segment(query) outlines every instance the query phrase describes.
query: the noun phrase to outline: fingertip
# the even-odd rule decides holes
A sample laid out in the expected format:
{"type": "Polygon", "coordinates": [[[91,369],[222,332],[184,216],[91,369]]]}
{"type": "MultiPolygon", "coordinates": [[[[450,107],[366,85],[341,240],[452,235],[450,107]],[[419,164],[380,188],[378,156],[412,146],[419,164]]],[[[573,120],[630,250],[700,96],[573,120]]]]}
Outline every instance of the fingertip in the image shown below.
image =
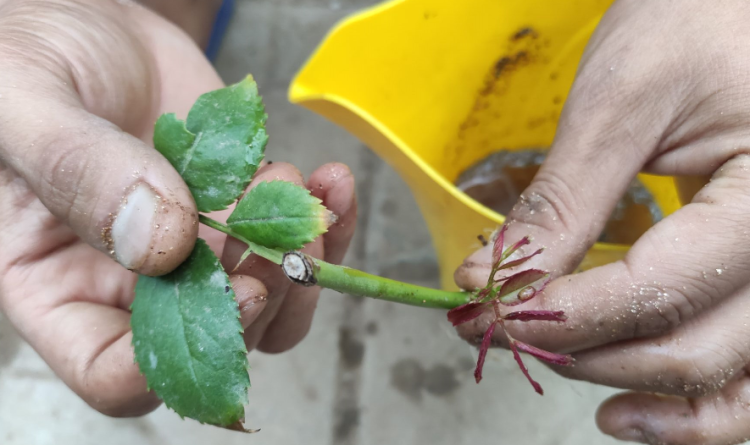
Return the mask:
{"type": "Polygon", "coordinates": [[[624,394],[619,394],[611,397],[603,402],[597,410],[595,417],[597,427],[604,433],[610,435],[615,436],[618,431],[624,430],[632,426],[633,422],[629,404],[626,402],[630,393],[624,394]]]}
{"type": "Polygon", "coordinates": [[[326,207],[339,217],[346,214],[353,205],[356,205],[356,200],[354,176],[349,167],[344,164],[336,163],[331,163],[322,166],[312,173],[308,181],[307,186],[311,191],[312,194],[326,203],[326,207]]]}
{"type": "Polygon", "coordinates": [[[268,292],[264,284],[257,279],[246,275],[233,275],[229,277],[239,307],[241,324],[244,330],[253,323],[258,317],[266,306],[267,300],[268,292]]]}
{"type": "Polygon", "coordinates": [[[303,176],[299,170],[292,164],[284,162],[273,162],[275,163],[265,165],[257,171],[249,187],[251,189],[261,182],[269,182],[279,180],[293,183],[299,185],[304,185],[304,181],[303,176]]]}
{"type": "Polygon", "coordinates": [[[349,181],[353,178],[353,174],[347,165],[340,163],[328,163],[318,168],[311,174],[307,184],[313,195],[321,198],[327,191],[349,182],[353,185],[353,181],[349,181]]]}
{"type": "MultiPolygon", "coordinates": [[[[604,433],[620,440],[644,443],[662,443],[675,432],[680,432],[681,439],[687,439],[687,436],[695,437],[688,427],[690,422],[695,420],[693,411],[688,399],[672,396],[632,392],[616,395],[602,403],[596,414],[596,422],[599,429],[604,433]]],[[[692,439],[685,443],[694,443],[692,439]]]]}
{"type": "Polygon", "coordinates": [[[325,235],[326,244],[325,249],[325,260],[334,263],[341,263],[356,228],[357,206],[354,177],[348,166],[338,163],[330,163],[319,168],[311,175],[307,185],[313,195],[320,199],[325,207],[336,216],[336,222],[330,226],[328,231],[325,235]]]}
{"type": "Polygon", "coordinates": [[[481,288],[486,284],[491,268],[491,254],[492,250],[490,246],[485,246],[473,253],[463,261],[461,265],[454,271],[454,281],[460,289],[472,290],[481,288]]]}

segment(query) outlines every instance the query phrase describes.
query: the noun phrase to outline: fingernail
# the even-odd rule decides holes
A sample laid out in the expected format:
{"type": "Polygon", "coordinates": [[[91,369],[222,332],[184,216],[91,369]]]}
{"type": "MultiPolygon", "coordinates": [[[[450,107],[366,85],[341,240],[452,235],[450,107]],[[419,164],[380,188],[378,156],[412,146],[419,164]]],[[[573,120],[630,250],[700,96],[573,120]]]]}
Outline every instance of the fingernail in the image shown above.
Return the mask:
{"type": "Polygon", "coordinates": [[[148,256],[152,239],[159,199],[153,190],[146,184],[140,183],[127,195],[111,227],[112,248],[117,261],[125,267],[132,270],[140,268],[148,256]]]}
{"type": "Polygon", "coordinates": [[[628,427],[612,435],[619,440],[626,441],[642,443],[648,443],[646,439],[646,435],[641,429],[634,427],[628,427]]]}

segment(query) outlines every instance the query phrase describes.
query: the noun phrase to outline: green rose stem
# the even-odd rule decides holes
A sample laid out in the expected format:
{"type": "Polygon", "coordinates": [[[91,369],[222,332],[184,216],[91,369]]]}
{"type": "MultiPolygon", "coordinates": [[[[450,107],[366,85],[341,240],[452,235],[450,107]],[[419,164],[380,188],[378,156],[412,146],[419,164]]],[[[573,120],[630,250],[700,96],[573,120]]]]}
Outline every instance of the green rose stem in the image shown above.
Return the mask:
{"type": "Polygon", "coordinates": [[[469,302],[471,294],[464,292],[449,292],[427,288],[371,275],[355,269],[331,264],[300,252],[289,252],[284,255],[282,263],[282,269],[291,280],[299,284],[307,286],[317,285],[351,295],[362,296],[416,306],[447,309],[452,309],[469,302]]]}
{"type": "Polygon", "coordinates": [[[447,309],[452,309],[470,302],[471,293],[464,292],[450,292],[423,287],[388,279],[365,273],[361,271],[328,263],[299,252],[289,252],[283,255],[278,251],[258,246],[236,233],[229,227],[203,215],[199,215],[200,222],[237,239],[247,244],[252,252],[276,264],[280,264],[285,274],[295,283],[307,286],[315,285],[353,295],[395,302],[414,306],[447,309]]]}

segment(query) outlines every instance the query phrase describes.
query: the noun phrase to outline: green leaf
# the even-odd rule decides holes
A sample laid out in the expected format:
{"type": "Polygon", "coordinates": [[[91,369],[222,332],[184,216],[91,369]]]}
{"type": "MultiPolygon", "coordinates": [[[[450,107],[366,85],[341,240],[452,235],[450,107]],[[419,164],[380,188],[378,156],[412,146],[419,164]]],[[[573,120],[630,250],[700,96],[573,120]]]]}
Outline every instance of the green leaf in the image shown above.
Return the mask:
{"type": "Polygon", "coordinates": [[[283,251],[268,248],[252,242],[246,239],[241,235],[233,231],[225,225],[214,220],[204,215],[199,215],[199,220],[201,223],[231,236],[246,244],[248,248],[242,256],[239,263],[235,266],[239,266],[252,252],[278,265],[281,265],[284,253],[283,251]]]}
{"type": "Polygon", "coordinates": [[[307,189],[288,182],[281,181],[261,182],[248,192],[238,205],[227,221],[231,229],[250,241],[271,249],[281,249],[290,250],[299,249],[325,232],[334,219],[332,214],[322,205],[320,200],[311,195],[307,189]]]}
{"type": "Polygon", "coordinates": [[[267,116],[253,76],[247,76],[244,80],[234,85],[207,93],[199,97],[189,113],[186,121],[179,120],[173,113],[162,115],[156,122],[154,137],[154,147],[165,156],[181,175],[190,189],[200,212],[206,212],[225,209],[243,193],[262,160],[268,137],[264,127],[267,116]]]}
{"type": "Polygon", "coordinates": [[[222,426],[230,426],[243,419],[249,381],[246,351],[239,319],[239,310],[230,282],[219,261],[204,241],[199,238],[189,258],[172,273],[159,277],[140,276],[136,286],[136,297],[132,307],[131,321],[136,359],[151,389],[172,409],[182,416],[193,418],[201,422],[222,426]]]}

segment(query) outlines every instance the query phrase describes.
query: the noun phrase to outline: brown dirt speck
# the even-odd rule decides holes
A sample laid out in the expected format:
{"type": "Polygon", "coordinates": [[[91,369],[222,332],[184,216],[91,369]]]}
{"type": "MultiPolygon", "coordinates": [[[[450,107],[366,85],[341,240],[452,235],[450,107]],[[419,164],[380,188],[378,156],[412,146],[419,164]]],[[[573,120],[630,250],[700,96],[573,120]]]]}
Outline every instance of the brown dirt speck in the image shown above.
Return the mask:
{"type": "Polygon", "coordinates": [[[534,30],[533,28],[529,27],[524,27],[511,36],[510,40],[513,41],[517,41],[526,37],[530,37],[534,38],[538,37],[538,35],[534,30]]]}

